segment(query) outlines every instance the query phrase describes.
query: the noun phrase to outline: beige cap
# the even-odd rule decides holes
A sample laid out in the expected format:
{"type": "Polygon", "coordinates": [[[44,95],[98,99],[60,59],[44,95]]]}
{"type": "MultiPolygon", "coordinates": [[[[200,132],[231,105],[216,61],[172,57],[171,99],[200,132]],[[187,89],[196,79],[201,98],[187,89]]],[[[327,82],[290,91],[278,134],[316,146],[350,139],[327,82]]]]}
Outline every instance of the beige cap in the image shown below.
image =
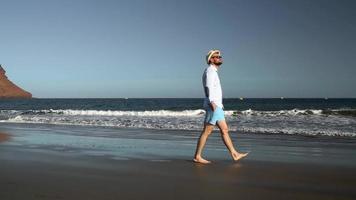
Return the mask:
{"type": "Polygon", "coordinates": [[[211,50],[207,53],[206,57],[206,61],[208,65],[209,63],[210,58],[211,60],[212,55],[216,54],[217,53],[220,57],[221,55],[220,51],[215,49],[216,50],[211,50]]]}

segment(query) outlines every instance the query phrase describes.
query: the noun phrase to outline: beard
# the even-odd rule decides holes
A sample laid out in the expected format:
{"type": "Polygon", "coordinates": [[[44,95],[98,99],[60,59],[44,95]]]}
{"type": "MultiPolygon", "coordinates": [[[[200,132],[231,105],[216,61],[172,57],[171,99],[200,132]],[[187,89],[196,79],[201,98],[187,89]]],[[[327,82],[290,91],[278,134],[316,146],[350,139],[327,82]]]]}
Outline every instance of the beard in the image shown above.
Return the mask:
{"type": "Polygon", "coordinates": [[[218,66],[222,65],[223,62],[222,61],[218,61],[213,63],[218,66]]]}

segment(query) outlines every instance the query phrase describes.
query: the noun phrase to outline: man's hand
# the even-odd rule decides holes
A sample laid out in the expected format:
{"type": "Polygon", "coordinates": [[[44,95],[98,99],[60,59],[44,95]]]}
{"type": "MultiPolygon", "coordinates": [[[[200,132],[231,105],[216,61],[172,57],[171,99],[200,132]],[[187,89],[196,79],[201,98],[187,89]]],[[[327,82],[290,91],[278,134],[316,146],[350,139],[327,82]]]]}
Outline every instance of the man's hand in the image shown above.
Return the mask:
{"type": "Polygon", "coordinates": [[[216,104],[213,102],[211,102],[210,105],[211,108],[213,112],[214,112],[216,108],[216,104]]]}

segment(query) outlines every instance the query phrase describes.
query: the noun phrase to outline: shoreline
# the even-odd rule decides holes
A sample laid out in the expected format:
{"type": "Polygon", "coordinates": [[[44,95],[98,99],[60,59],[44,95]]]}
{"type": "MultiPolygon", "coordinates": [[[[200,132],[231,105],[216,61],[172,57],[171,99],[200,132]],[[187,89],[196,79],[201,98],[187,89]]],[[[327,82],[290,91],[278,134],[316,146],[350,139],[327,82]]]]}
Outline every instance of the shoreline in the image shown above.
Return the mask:
{"type": "MultiPolygon", "coordinates": [[[[14,145],[31,150],[38,150],[58,152],[76,152],[85,155],[107,156],[116,159],[140,159],[153,160],[185,158],[192,159],[200,132],[196,131],[166,130],[158,130],[134,128],[121,128],[103,127],[52,125],[44,124],[25,124],[3,123],[0,129],[0,133],[6,133],[7,141],[4,141],[0,144],[7,145],[14,145]]],[[[356,144],[356,139],[342,138],[333,138],[321,136],[309,137],[293,135],[247,133],[231,132],[231,137],[236,148],[242,152],[251,152],[247,158],[248,160],[263,161],[271,161],[293,163],[312,163],[326,165],[332,165],[356,167],[356,150],[354,147],[356,144]]],[[[221,139],[219,132],[215,130],[208,140],[203,155],[206,159],[211,160],[226,161],[231,159],[229,154],[221,139]]]]}
{"type": "Polygon", "coordinates": [[[239,150],[244,151],[252,150],[249,156],[238,162],[232,161],[218,133],[214,133],[209,139],[204,154],[213,163],[206,165],[195,163],[192,160],[199,132],[161,131],[138,129],[119,129],[90,127],[56,126],[29,124],[2,124],[0,131],[8,140],[0,143],[0,199],[11,199],[15,200],[90,199],[110,200],[123,199],[207,199],[262,199],[266,200],[279,199],[310,199],[314,200],[343,199],[355,199],[356,195],[354,188],[356,181],[355,140],[334,140],[322,138],[308,138],[296,136],[233,134],[232,138],[239,150]]]}

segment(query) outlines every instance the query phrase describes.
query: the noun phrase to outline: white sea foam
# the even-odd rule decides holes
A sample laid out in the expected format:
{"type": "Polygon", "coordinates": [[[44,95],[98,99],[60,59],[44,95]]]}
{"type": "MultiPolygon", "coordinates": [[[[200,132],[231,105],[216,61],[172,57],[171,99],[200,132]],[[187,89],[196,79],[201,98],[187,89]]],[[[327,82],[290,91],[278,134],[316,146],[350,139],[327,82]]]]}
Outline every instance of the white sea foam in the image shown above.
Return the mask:
{"type": "Polygon", "coordinates": [[[205,111],[201,109],[200,109],[195,110],[173,111],[168,110],[148,111],[115,111],[107,110],[109,111],[97,110],[47,110],[41,111],[43,112],[54,113],[58,114],[71,115],[94,116],[169,116],[173,117],[184,116],[197,116],[201,115],[205,113],[205,111]]]}
{"type": "MultiPolygon", "coordinates": [[[[308,110],[295,109],[289,110],[270,111],[257,111],[250,109],[246,110],[239,112],[244,115],[261,115],[272,116],[285,115],[289,115],[293,116],[298,115],[321,115],[323,111],[321,110],[312,110],[314,109],[308,110]]],[[[238,111],[237,113],[239,113],[238,111]]]]}
{"type": "MultiPolygon", "coordinates": [[[[202,127],[205,111],[201,109],[195,110],[173,111],[168,110],[148,111],[111,111],[89,110],[6,110],[0,110],[0,122],[19,123],[31,123],[44,124],[67,125],[94,126],[130,128],[182,130],[191,130],[200,131],[202,127]]],[[[225,114],[231,131],[262,133],[266,133],[273,134],[277,133],[295,135],[295,134],[310,135],[341,136],[352,137],[356,137],[356,117],[349,117],[350,110],[342,111],[347,113],[345,114],[337,115],[341,110],[331,111],[336,113],[335,115],[329,112],[325,113],[321,110],[302,110],[298,109],[274,111],[257,111],[250,109],[242,111],[227,110],[225,114]]]]}
{"type": "MultiPolygon", "coordinates": [[[[159,117],[185,117],[200,116],[205,114],[205,110],[201,109],[176,111],[170,110],[161,110],[141,111],[137,111],[97,110],[80,110],[66,109],[60,110],[51,109],[47,110],[0,110],[0,119],[2,119],[6,116],[14,117],[20,115],[48,115],[52,114],[74,116],[134,116],[143,117],[148,116],[159,117]]],[[[295,109],[289,110],[267,111],[262,111],[256,110],[249,109],[240,111],[236,110],[225,110],[225,116],[236,116],[240,115],[253,116],[278,116],[285,115],[283,116],[310,115],[349,115],[356,114],[356,110],[352,109],[348,109],[346,110],[342,109],[328,110],[325,111],[316,109],[295,109]]]]}
{"type": "Polygon", "coordinates": [[[306,129],[300,128],[291,127],[289,128],[274,128],[254,127],[242,127],[237,129],[237,131],[245,132],[250,133],[256,133],[277,134],[297,135],[314,136],[329,136],[350,137],[356,137],[356,133],[354,132],[344,132],[336,130],[313,130],[305,128],[306,129]]]}

